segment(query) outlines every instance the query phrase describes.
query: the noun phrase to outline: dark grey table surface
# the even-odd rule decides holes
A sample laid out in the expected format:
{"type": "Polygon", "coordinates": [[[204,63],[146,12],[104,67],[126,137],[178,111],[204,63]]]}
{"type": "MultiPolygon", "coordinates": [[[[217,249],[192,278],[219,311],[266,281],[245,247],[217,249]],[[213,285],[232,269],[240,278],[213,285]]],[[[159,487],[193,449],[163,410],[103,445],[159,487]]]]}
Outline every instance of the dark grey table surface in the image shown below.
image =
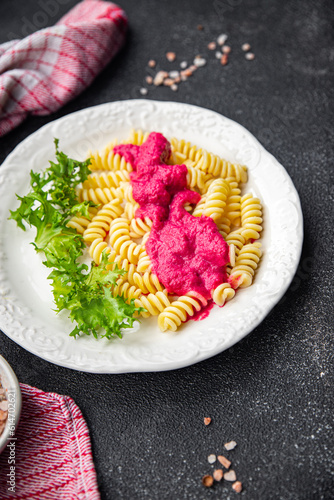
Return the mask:
{"type": "MultiPolygon", "coordinates": [[[[21,126],[0,140],[0,164],[20,141],[51,120],[88,106],[121,99],[140,98],[149,59],[153,58],[166,67],[165,52],[175,50],[179,60],[189,60],[198,53],[208,55],[207,44],[221,33],[227,33],[232,50],[229,64],[223,68],[211,52],[207,65],[174,92],[165,87],[150,89],[147,98],[191,103],[214,110],[242,124],[284,165],[299,192],[304,216],[305,236],[302,257],[296,276],[285,296],[268,317],[248,336],[229,350],[196,365],[170,372],[106,375],[82,373],[53,365],[29,353],[0,333],[0,351],[11,364],[22,382],[73,397],[81,409],[90,429],[94,459],[102,499],[195,499],[232,498],[236,496],[227,482],[208,490],[201,485],[201,477],[212,470],[206,459],[209,454],[221,452],[223,443],[233,438],[239,445],[229,455],[244,487],[241,497],[247,499],[317,500],[334,498],[333,429],[333,254],[333,68],[334,54],[333,37],[334,5],[329,1],[229,0],[203,1],[179,0],[147,1],[123,0],[121,4],[128,14],[130,27],[126,47],[81,95],[52,116],[28,118],[21,126]],[[243,42],[250,42],[256,57],[253,61],[246,61],[240,47],[243,42]],[[212,424],[207,429],[203,424],[203,416],[212,416],[212,424]]],[[[0,4],[0,42],[52,24],[74,4],[75,0],[53,0],[53,10],[46,14],[47,0],[2,0],[0,4]]]]}

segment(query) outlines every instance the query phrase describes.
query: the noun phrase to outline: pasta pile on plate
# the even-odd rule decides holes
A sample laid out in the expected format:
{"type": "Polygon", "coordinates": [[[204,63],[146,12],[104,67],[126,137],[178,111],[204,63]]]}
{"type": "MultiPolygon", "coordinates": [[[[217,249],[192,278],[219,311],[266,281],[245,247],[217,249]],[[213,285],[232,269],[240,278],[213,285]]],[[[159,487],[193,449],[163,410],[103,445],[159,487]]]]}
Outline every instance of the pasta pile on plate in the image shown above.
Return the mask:
{"type": "MultiPolygon", "coordinates": [[[[90,209],[90,220],[82,216],[72,218],[68,225],[74,228],[81,234],[89,248],[89,254],[96,263],[100,263],[103,250],[108,253],[108,269],[113,269],[117,266],[125,271],[112,290],[114,295],[122,295],[127,301],[134,300],[136,306],[146,309],[140,314],[144,317],[158,316],[158,325],[162,331],[169,330],[174,331],[204,306],[208,302],[198,294],[191,292],[184,296],[176,297],[169,294],[153,272],[151,263],[145,249],[145,243],[149,236],[152,222],[147,216],[143,219],[136,218],[135,214],[139,204],[133,199],[130,178],[132,166],[119,155],[113,152],[116,142],[108,145],[102,153],[98,152],[90,153],[91,161],[91,173],[78,192],[79,201],[91,200],[98,206],[90,209]]],[[[229,246],[230,263],[227,268],[230,282],[220,284],[211,294],[214,302],[221,306],[234,297],[236,289],[251,286],[261,255],[261,245],[258,241],[262,228],[262,209],[260,200],[248,192],[242,196],[240,185],[247,183],[247,167],[231,163],[186,141],[171,138],[172,152],[169,164],[185,164],[188,170],[187,187],[200,193],[201,199],[195,207],[189,205],[184,207],[196,217],[205,216],[212,218],[229,246]]],[[[140,145],[145,141],[149,134],[140,130],[132,132],[130,137],[125,143],[140,145]]]]}

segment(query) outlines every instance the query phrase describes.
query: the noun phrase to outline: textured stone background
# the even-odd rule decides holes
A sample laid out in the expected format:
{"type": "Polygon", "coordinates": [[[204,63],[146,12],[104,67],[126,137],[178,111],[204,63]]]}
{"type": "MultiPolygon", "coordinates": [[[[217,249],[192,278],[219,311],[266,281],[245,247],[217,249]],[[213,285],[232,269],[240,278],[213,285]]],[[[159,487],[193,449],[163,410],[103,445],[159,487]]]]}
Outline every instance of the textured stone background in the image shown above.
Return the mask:
{"type": "MultiPolygon", "coordinates": [[[[201,484],[201,476],[213,469],[207,462],[207,454],[221,452],[224,441],[235,439],[239,445],[229,455],[244,486],[243,499],[321,500],[334,497],[333,432],[333,253],[333,62],[334,58],[333,37],[334,5],[329,1],[230,0],[202,1],[180,0],[147,1],[123,0],[121,4],[129,16],[130,30],[126,47],[84,93],[53,116],[30,118],[14,131],[0,140],[0,164],[20,141],[49,121],[85,107],[114,100],[137,98],[145,76],[147,59],[153,58],[166,68],[164,53],[175,49],[179,60],[189,60],[198,53],[207,53],[206,44],[223,32],[227,33],[233,50],[228,66],[223,69],[211,53],[209,63],[174,93],[166,88],[152,89],[146,98],[187,102],[215,110],[240,123],[250,130],[285,167],[293,180],[301,198],[305,225],[305,238],[302,257],[296,277],[282,301],[253,333],[228,351],[197,365],[173,372],[120,375],[96,375],[76,372],[50,364],[25,351],[0,333],[0,351],[12,365],[21,382],[72,396],[80,407],[90,428],[94,457],[102,499],[196,499],[234,498],[230,483],[220,484],[207,491],[201,484]],[[252,63],[244,59],[240,46],[245,41],[252,45],[256,58],[252,63]],[[211,416],[214,422],[206,429],[203,424],[203,416],[211,416]],[[196,29],[198,24],[203,24],[203,32],[196,29]]],[[[53,0],[54,13],[42,16],[48,0],[2,0],[0,4],[0,42],[22,35],[34,24],[36,29],[52,24],[74,4],[76,0],[53,0]]]]}

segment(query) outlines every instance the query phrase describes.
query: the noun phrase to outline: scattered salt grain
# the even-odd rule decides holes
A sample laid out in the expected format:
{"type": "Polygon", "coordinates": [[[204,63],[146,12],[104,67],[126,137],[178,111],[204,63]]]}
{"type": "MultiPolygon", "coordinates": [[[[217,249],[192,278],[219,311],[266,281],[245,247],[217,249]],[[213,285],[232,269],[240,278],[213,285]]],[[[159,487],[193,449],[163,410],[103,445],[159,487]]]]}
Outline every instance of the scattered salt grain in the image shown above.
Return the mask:
{"type": "Polygon", "coordinates": [[[251,47],[249,43],[244,43],[241,47],[243,51],[247,52],[248,51],[252,48],[251,47]]]}
{"type": "Polygon", "coordinates": [[[172,84],[173,86],[174,80],[170,78],[165,78],[167,79],[164,79],[163,83],[165,86],[169,86],[169,88],[172,84]]]}
{"type": "Polygon", "coordinates": [[[209,417],[204,417],[204,424],[207,426],[210,424],[212,419],[209,417]]]}
{"type": "Polygon", "coordinates": [[[227,469],[229,469],[229,468],[231,464],[231,462],[225,457],[221,455],[220,454],[217,458],[220,463],[227,469]]]}
{"type": "Polygon", "coordinates": [[[170,71],[169,73],[169,77],[174,79],[179,77],[179,71],[175,70],[174,71],[170,71]]]}
{"type": "Polygon", "coordinates": [[[232,488],[236,493],[240,493],[242,490],[242,483],[239,481],[237,481],[233,483],[232,488]]]}
{"type": "Polygon", "coordinates": [[[224,45],[228,37],[226,34],[221,34],[217,39],[217,43],[220,45],[224,45]]]}
{"type": "Polygon", "coordinates": [[[213,484],[213,477],[210,475],[206,475],[204,476],[203,476],[202,480],[202,484],[206,487],[211,487],[213,484]]]}
{"type": "Polygon", "coordinates": [[[167,52],[166,55],[167,60],[170,62],[176,61],[175,60],[176,58],[176,54],[173,52],[167,52]]]}
{"type": "Polygon", "coordinates": [[[237,445],[238,444],[234,441],[230,441],[230,442],[224,444],[225,449],[228,450],[233,450],[237,445]]]}
{"type": "Polygon", "coordinates": [[[180,64],[181,69],[185,69],[187,66],[187,62],[186,61],[182,61],[180,64]]]}
{"type": "Polygon", "coordinates": [[[148,91],[146,88],[141,88],[140,90],[140,94],[143,95],[147,95],[148,91]]]}
{"type": "Polygon", "coordinates": [[[212,454],[211,453],[208,457],[208,461],[211,465],[212,464],[216,461],[216,455],[212,454]]]}
{"type": "Polygon", "coordinates": [[[202,67],[206,65],[206,59],[199,57],[194,59],[194,65],[197,67],[202,67]]]}
{"type": "Polygon", "coordinates": [[[221,481],[224,476],[223,470],[221,469],[217,469],[215,470],[214,470],[213,474],[213,478],[217,481],[221,481]]]}
{"type": "Polygon", "coordinates": [[[148,62],[148,66],[152,68],[154,68],[156,65],[156,61],[154,60],[149,60],[148,62]]]}
{"type": "Polygon", "coordinates": [[[234,470],[230,470],[227,472],[225,472],[224,477],[225,480],[228,481],[232,482],[236,481],[236,474],[234,470]]]}
{"type": "Polygon", "coordinates": [[[223,66],[227,65],[228,61],[228,56],[227,54],[223,54],[220,60],[220,61],[223,66]]]}
{"type": "Polygon", "coordinates": [[[229,54],[231,51],[231,47],[227,45],[224,45],[222,48],[222,52],[225,54],[229,54]]]}
{"type": "Polygon", "coordinates": [[[157,86],[162,85],[162,84],[164,80],[168,75],[168,73],[164,71],[159,71],[155,76],[153,82],[154,85],[157,86]]]}
{"type": "Polygon", "coordinates": [[[147,84],[151,85],[153,82],[153,78],[150,76],[146,76],[146,77],[145,79],[147,84]]]}
{"type": "Polygon", "coordinates": [[[216,48],[216,42],[210,42],[207,46],[208,49],[211,50],[215,50],[216,48]]]}
{"type": "Polygon", "coordinates": [[[215,57],[218,59],[221,59],[222,55],[223,55],[222,52],[218,51],[215,53],[215,57]]]}
{"type": "Polygon", "coordinates": [[[177,91],[178,90],[178,86],[174,83],[173,83],[170,88],[172,89],[170,90],[177,91]]]}
{"type": "Polygon", "coordinates": [[[245,58],[248,60],[254,60],[255,56],[254,53],[248,52],[245,54],[245,58]]]}

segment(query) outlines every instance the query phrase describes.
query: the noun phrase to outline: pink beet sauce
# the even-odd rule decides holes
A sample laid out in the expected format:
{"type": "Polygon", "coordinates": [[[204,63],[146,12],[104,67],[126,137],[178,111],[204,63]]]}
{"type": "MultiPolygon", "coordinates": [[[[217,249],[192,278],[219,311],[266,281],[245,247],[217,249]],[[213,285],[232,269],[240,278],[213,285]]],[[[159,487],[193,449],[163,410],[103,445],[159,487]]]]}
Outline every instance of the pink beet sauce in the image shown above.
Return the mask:
{"type": "Polygon", "coordinates": [[[114,148],[114,152],[123,156],[133,166],[133,171],[130,175],[133,189],[133,197],[140,205],[135,217],[150,217],[153,221],[151,233],[146,245],[146,249],[153,266],[153,271],[170,294],[183,295],[191,291],[198,293],[206,299],[210,299],[212,290],[222,283],[227,281],[225,266],[229,262],[228,251],[228,245],[220,234],[214,221],[207,216],[195,217],[188,213],[184,208],[185,202],[196,203],[201,199],[199,194],[186,188],[187,167],[183,165],[166,165],[171,153],[170,142],[161,134],[152,132],[142,146],[128,145],[119,145],[114,148]]]}

